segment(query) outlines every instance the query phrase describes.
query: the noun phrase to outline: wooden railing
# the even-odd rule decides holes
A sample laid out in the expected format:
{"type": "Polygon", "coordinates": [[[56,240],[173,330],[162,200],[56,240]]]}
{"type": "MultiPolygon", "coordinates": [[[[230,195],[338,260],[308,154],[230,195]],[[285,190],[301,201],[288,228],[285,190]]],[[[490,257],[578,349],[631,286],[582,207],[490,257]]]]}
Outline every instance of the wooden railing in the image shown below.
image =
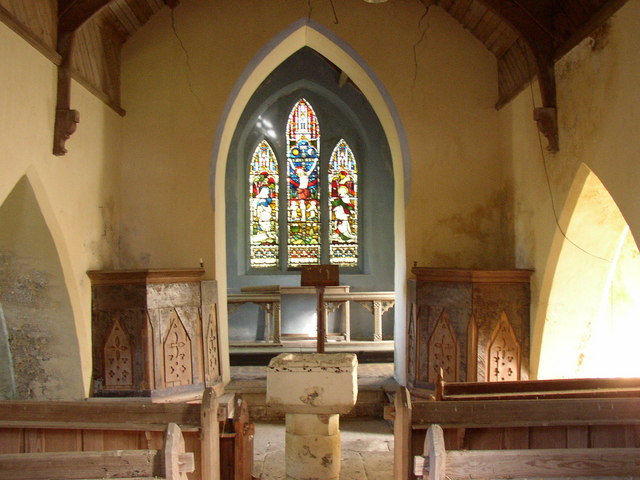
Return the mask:
{"type": "MultiPolygon", "coordinates": [[[[341,307],[340,331],[327,334],[331,337],[338,337],[347,342],[351,342],[351,327],[350,302],[355,302],[363,306],[373,315],[373,342],[379,342],[383,340],[382,333],[382,315],[395,305],[395,292],[349,292],[349,286],[339,286],[337,287],[326,287],[324,296],[325,312],[325,325],[329,314],[341,307]]],[[[229,314],[244,304],[251,303],[258,305],[265,313],[265,333],[264,337],[267,342],[279,344],[282,340],[281,323],[281,296],[288,294],[315,294],[315,289],[311,287],[281,287],[275,286],[271,288],[263,288],[249,289],[238,294],[231,294],[227,296],[229,314]]]]}
{"type": "Polygon", "coordinates": [[[503,478],[615,476],[640,476],[640,448],[640,379],[567,379],[490,383],[449,383],[441,381],[432,401],[415,397],[413,403],[408,390],[402,386],[397,392],[393,408],[387,409],[386,418],[394,420],[394,451],[395,479],[411,480],[417,477],[432,480],[443,480],[449,478],[503,478]]]}

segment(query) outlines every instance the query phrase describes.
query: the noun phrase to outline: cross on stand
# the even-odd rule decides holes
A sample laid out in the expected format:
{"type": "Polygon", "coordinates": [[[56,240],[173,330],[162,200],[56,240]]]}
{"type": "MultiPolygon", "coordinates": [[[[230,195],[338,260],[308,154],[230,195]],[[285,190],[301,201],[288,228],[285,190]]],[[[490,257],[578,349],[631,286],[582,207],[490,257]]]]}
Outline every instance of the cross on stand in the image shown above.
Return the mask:
{"type": "Polygon", "coordinates": [[[325,349],[326,335],[324,292],[326,286],[339,286],[339,267],[336,265],[324,265],[312,265],[302,266],[301,273],[301,286],[312,286],[316,288],[317,304],[317,353],[324,353],[325,349]]]}

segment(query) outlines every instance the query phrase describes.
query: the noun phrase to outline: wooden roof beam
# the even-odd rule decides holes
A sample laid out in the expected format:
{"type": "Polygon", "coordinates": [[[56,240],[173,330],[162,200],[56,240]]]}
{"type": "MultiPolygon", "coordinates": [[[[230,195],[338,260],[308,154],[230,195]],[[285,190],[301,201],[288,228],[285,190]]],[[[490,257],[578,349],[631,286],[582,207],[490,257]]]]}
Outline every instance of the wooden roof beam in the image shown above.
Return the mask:
{"type": "Polygon", "coordinates": [[[559,150],[557,119],[556,90],[554,68],[554,63],[556,46],[553,31],[543,20],[527,9],[517,0],[478,0],[483,4],[510,25],[523,39],[533,54],[536,64],[536,69],[542,102],[542,107],[534,109],[534,119],[537,123],[539,131],[548,139],[548,149],[554,152],[559,150]]]}
{"type": "Polygon", "coordinates": [[[94,15],[110,2],[110,0],[58,0],[58,37],[59,39],[65,35],[74,33],[77,30],[94,15]]]}
{"type": "Polygon", "coordinates": [[[587,22],[583,24],[580,28],[573,32],[571,36],[563,42],[556,51],[555,58],[559,59],[563,56],[595,30],[603,24],[625,4],[626,4],[628,0],[609,0],[593,13],[587,22]]]}
{"type": "Polygon", "coordinates": [[[108,4],[110,0],[58,0],[58,28],[57,51],[61,57],[61,62],[58,68],[57,91],[53,146],[53,155],[61,156],[66,154],[65,142],[75,132],[79,118],[79,111],[70,108],[71,72],[71,62],[75,33],[82,25],[88,21],[99,11],[108,4]]]}

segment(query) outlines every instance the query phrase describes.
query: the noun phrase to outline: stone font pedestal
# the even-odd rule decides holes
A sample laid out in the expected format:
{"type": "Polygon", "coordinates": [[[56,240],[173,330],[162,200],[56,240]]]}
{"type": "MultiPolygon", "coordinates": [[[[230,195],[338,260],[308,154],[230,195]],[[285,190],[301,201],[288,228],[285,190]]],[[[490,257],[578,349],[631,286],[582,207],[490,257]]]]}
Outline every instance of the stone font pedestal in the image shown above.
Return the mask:
{"type": "Polygon", "coordinates": [[[340,443],[339,414],[295,414],[286,414],[285,462],[286,480],[299,480],[308,479],[313,471],[313,478],[326,479],[339,479],[341,454],[340,443]]]}
{"type": "Polygon", "coordinates": [[[355,404],[357,397],[357,358],[355,354],[280,354],[270,362],[267,375],[267,403],[272,409],[286,414],[285,470],[287,480],[300,480],[312,478],[316,480],[338,480],[340,472],[340,445],[339,414],[349,412],[355,404]]]}

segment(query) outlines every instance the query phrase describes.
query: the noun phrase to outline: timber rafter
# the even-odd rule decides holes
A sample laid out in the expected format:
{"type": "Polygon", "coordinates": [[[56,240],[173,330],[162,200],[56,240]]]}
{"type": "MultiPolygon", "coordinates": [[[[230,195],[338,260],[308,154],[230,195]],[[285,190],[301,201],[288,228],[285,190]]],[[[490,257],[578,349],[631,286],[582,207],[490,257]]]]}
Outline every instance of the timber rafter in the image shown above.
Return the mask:
{"type": "Polygon", "coordinates": [[[478,0],[511,26],[525,42],[535,60],[535,73],[537,74],[542,105],[534,110],[534,118],[541,133],[547,138],[549,150],[556,153],[559,149],[559,144],[557,118],[556,90],[554,67],[556,47],[559,42],[552,25],[549,25],[547,19],[541,18],[521,0],[478,0]]]}

